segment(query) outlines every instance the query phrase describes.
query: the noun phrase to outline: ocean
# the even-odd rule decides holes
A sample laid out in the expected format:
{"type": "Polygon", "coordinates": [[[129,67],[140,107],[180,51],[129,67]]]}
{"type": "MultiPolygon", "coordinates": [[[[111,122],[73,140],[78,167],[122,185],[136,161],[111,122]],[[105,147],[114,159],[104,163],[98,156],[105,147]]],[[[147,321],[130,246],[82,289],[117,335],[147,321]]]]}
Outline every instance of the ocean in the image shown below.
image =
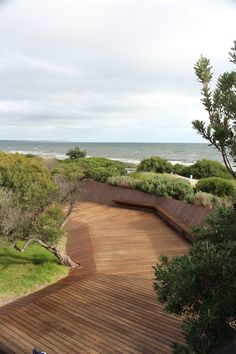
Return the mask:
{"type": "Polygon", "coordinates": [[[100,156],[127,162],[137,163],[143,159],[152,156],[159,156],[175,163],[191,164],[200,159],[210,159],[222,162],[221,156],[217,150],[203,143],[96,143],[90,142],[86,143],[74,142],[60,142],[26,141],[11,141],[5,140],[0,142],[0,150],[8,152],[19,152],[25,154],[29,153],[45,157],[55,157],[61,159],[66,158],[65,153],[71,148],[77,146],[87,151],[87,155],[91,157],[100,156]]]}

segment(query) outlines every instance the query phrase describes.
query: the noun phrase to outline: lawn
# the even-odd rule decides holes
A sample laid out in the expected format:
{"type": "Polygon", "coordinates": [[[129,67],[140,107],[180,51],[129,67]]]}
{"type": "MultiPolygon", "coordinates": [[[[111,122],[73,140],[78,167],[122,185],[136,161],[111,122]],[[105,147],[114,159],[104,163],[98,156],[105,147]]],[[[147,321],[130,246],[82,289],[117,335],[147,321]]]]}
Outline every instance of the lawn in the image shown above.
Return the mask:
{"type": "Polygon", "coordinates": [[[70,268],[58,264],[56,257],[37,244],[32,244],[22,254],[11,247],[5,247],[7,246],[0,247],[0,306],[19,297],[37,290],[48,285],[49,284],[55,282],[68,274],[68,269],[70,268]]]}

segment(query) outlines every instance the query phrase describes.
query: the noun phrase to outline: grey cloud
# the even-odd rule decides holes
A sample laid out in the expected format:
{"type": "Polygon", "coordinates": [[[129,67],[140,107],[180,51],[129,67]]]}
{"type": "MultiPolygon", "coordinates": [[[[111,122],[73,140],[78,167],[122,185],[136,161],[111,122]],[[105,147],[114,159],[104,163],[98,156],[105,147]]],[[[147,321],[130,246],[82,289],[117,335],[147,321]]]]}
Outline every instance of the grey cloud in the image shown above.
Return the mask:
{"type": "Polygon", "coordinates": [[[233,41],[235,9],[233,2],[216,0],[179,0],[119,0],[89,0],[85,1],[65,0],[12,0],[0,8],[0,138],[52,138],[73,140],[78,134],[81,140],[123,140],[158,141],[158,139],[181,140],[181,130],[189,141],[199,139],[191,127],[191,121],[196,118],[206,118],[205,111],[201,108],[199,87],[193,72],[193,66],[201,53],[212,58],[217,74],[227,69],[228,61],[228,53],[233,41]]]}

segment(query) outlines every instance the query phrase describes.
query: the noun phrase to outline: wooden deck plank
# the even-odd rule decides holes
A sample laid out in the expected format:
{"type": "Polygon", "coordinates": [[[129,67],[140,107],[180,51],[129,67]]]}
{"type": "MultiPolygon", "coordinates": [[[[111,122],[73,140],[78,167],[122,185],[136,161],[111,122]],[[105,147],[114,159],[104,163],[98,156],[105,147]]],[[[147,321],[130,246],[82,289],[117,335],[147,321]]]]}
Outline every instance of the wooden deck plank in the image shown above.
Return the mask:
{"type": "MultiPolygon", "coordinates": [[[[121,327],[115,327],[115,323],[113,319],[110,324],[106,319],[104,315],[106,311],[102,312],[98,312],[99,307],[95,305],[95,307],[78,308],[80,310],[71,309],[67,307],[66,311],[69,315],[70,322],[74,315],[76,315],[76,322],[79,318],[80,326],[80,330],[84,326],[86,332],[94,333],[97,338],[98,332],[100,339],[103,338],[108,348],[110,342],[112,343],[111,348],[115,347],[122,352],[126,351],[127,353],[132,348],[136,350],[139,348],[140,352],[144,351],[143,343],[143,339],[141,343],[135,342],[129,336],[129,330],[135,331],[135,328],[128,329],[127,327],[124,333],[123,326],[120,332],[121,327]],[[97,312],[96,319],[92,316],[94,309],[97,312]]],[[[54,298],[54,303],[56,303],[58,309],[62,306],[66,306],[66,304],[61,305],[61,300],[59,297],[56,302],[54,298]]],[[[79,305],[78,302],[75,301],[75,305],[79,305]]],[[[89,338],[88,333],[86,338],[89,338]]],[[[157,344],[160,346],[160,343],[157,344]]],[[[151,347],[151,345],[148,346],[151,347]]]]}
{"type": "MultiPolygon", "coordinates": [[[[116,316],[113,310],[111,315],[112,320],[110,321],[106,315],[107,311],[107,306],[101,307],[99,304],[96,306],[83,309],[80,309],[79,313],[80,319],[84,317],[85,319],[89,318],[90,311],[95,312],[93,320],[97,324],[101,322],[106,326],[102,328],[105,330],[105,338],[110,340],[118,339],[118,343],[120,344],[125,342],[129,344],[129,347],[133,348],[133,339],[131,334],[135,332],[135,339],[138,332],[137,330],[138,326],[136,325],[134,321],[130,321],[130,326],[125,325],[125,321],[124,320],[126,316],[127,311],[124,312],[116,316]],[[116,325],[116,318],[120,317],[121,321],[123,325],[122,328],[116,325]],[[102,310],[99,312],[98,314],[98,310],[102,310]]],[[[138,346],[142,347],[141,353],[144,349],[143,346],[144,338],[148,339],[148,345],[146,345],[146,350],[150,345],[150,339],[152,338],[144,333],[143,328],[143,321],[142,324],[142,332],[141,330],[142,338],[141,342],[138,346]]],[[[155,337],[153,341],[156,343],[156,331],[155,333],[155,337]]],[[[100,332],[101,328],[97,327],[96,330],[100,332]]],[[[78,301],[74,303],[78,306],[78,301]]],[[[136,340],[135,349],[137,346],[137,342],[136,340]]],[[[153,325],[149,323],[150,328],[153,325]]],[[[58,303],[60,307],[60,302],[58,302],[58,303]]],[[[74,315],[74,312],[71,313],[74,315]]],[[[140,324],[141,322],[139,317],[140,324]]]]}
{"type": "Polygon", "coordinates": [[[49,354],[66,353],[78,354],[143,353],[167,354],[171,353],[170,344],[174,341],[183,342],[183,336],[180,330],[180,320],[163,311],[163,306],[157,302],[153,289],[152,281],[153,273],[152,265],[156,264],[162,254],[173,256],[186,253],[190,247],[188,241],[183,239],[170,227],[155,215],[143,211],[131,210],[88,202],[81,202],[67,225],[68,235],[67,251],[73,259],[81,264],[81,268],[71,272],[69,276],[59,282],[0,309],[0,353],[2,348],[10,353],[29,353],[32,348],[38,346],[49,354]]]}

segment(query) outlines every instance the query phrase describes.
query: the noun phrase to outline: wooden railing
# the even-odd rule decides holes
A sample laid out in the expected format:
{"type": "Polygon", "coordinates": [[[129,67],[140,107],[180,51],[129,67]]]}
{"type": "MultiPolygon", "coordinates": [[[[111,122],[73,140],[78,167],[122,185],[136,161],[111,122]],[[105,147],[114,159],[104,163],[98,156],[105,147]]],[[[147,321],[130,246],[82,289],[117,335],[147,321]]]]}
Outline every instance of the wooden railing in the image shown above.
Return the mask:
{"type": "Polygon", "coordinates": [[[166,197],[160,197],[147,193],[127,188],[109,185],[104,183],[93,181],[83,181],[81,185],[81,200],[90,201],[105,204],[116,206],[119,205],[152,210],[161,217],[169,224],[177,229],[181,233],[191,241],[191,226],[200,226],[204,224],[207,215],[212,212],[212,209],[205,207],[194,205],[166,197]]]}

